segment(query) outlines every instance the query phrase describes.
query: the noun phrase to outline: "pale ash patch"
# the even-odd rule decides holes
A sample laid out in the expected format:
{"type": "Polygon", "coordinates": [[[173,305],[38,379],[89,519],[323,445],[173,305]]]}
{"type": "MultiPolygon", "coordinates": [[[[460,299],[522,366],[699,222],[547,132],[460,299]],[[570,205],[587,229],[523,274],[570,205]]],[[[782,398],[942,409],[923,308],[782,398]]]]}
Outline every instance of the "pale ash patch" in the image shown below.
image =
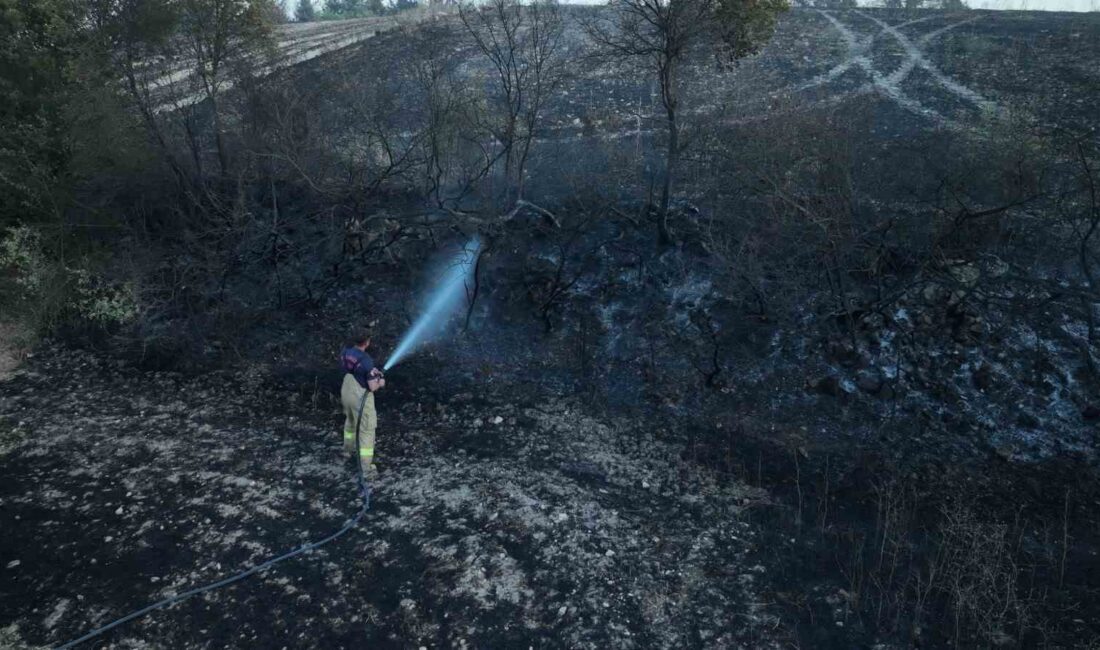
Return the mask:
{"type": "Polygon", "coordinates": [[[44,624],[46,628],[52,630],[68,611],[71,604],[71,600],[67,598],[64,598],[56,604],[51,612],[44,620],[44,624]]]}
{"type": "MultiPolygon", "coordinates": [[[[409,584],[432,592],[430,600],[452,603],[452,608],[494,612],[530,629],[555,624],[565,647],[592,647],[592,624],[614,632],[602,648],[642,648],[640,638],[651,638],[657,647],[689,646],[696,629],[718,647],[738,647],[735,637],[747,628],[772,625],[750,580],[716,585],[708,577],[715,566],[735,567],[753,546],[752,529],[737,520],[741,508],[765,499],[765,493],[746,486],[723,484],[679,461],[680,447],[659,439],[660,431],[637,430],[638,424],[590,417],[568,402],[555,402],[511,411],[527,420],[522,429],[499,424],[513,451],[502,457],[474,458],[448,453],[425,456],[380,481],[378,493],[396,513],[371,523],[371,542],[354,554],[370,563],[391,563],[399,553],[425,577],[409,584]],[[672,519],[649,517],[637,504],[683,504],[672,519]],[[725,631],[731,615],[745,623],[735,631],[725,631]],[[572,583],[576,588],[562,592],[561,585],[572,583]],[[392,546],[382,540],[404,540],[392,546]],[[570,580],[561,581],[564,566],[570,580]],[[685,471],[695,476],[684,482],[685,471]]],[[[399,612],[409,630],[432,624],[412,598],[399,612]]],[[[493,413],[464,405],[459,421],[492,420],[493,413]]]]}
{"type": "Polygon", "coordinates": [[[6,627],[0,628],[0,648],[7,650],[45,650],[45,646],[38,646],[32,645],[23,640],[19,632],[19,626],[14,623],[6,627]]]}

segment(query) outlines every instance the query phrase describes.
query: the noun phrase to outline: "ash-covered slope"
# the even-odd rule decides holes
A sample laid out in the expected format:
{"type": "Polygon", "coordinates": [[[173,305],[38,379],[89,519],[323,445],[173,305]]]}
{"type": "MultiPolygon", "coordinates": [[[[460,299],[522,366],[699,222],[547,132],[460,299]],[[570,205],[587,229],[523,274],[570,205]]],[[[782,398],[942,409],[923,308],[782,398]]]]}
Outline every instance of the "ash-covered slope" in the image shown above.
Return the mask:
{"type": "MultiPolygon", "coordinates": [[[[1100,15],[1043,12],[859,10],[792,9],[782,17],[774,37],[760,53],[731,68],[719,67],[706,49],[695,52],[685,78],[682,113],[711,126],[769,118],[776,113],[824,108],[866,97],[880,102],[880,134],[890,136],[915,130],[945,127],[963,129],[978,127],[990,116],[1016,110],[1047,126],[1095,127],[1098,118],[1091,99],[1100,83],[1100,15]]],[[[551,107],[549,117],[557,137],[624,138],[663,128],[658,92],[650,74],[611,62],[580,67],[572,82],[551,107]]],[[[584,34],[575,25],[569,33],[572,52],[586,50],[584,34]]]]}
{"type": "MultiPolygon", "coordinates": [[[[686,124],[710,129],[865,100],[876,102],[879,118],[875,135],[886,137],[944,127],[955,129],[980,128],[990,117],[1012,111],[1044,125],[1080,128],[1097,125],[1091,100],[1100,82],[1100,15],[1083,13],[866,9],[830,10],[795,8],[781,16],[775,35],[760,53],[729,67],[718,66],[706,47],[691,52],[684,70],[680,112],[686,124]]],[[[280,61],[296,63],[295,83],[309,89],[323,76],[345,79],[350,75],[408,86],[416,81],[405,65],[423,45],[421,35],[448,51],[449,63],[458,64],[471,87],[492,88],[494,72],[469,40],[456,16],[412,16],[402,22],[321,23],[322,27],[284,26],[279,34],[280,61]],[[365,35],[357,40],[343,40],[342,33],[365,35]],[[313,53],[307,60],[297,55],[298,51],[313,53]]],[[[665,119],[655,79],[643,62],[598,57],[580,22],[605,8],[566,6],[563,51],[571,59],[567,82],[548,99],[541,136],[545,142],[571,146],[620,141],[630,150],[630,139],[660,137],[665,119]]]]}
{"type": "MultiPolygon", "coordinates": [[[[680,459],[680,449],[637,421],[587,418],[570,399],[534,395],[520,386],[496,384],[472,393],[439,389],[426,366],[414,364],[392,374],[393,390],[379,399],[382,478],[374,486],[372,510],[353,534],[249,580],[133,622],[105,638],[126,647],[614,647],[766,647],[775,620],[762,611],[755,584],[767,567],[746,562],[756,535],[740,513],[765,498],[760,491],[717,478],[680,459]],[[428,381],[422,389],[404,383],[418,376],[428,381]]],[[[0,386],[0,495],[1,557],[0,625],[8,645],[54,646],[152,601],[238,570],[334,530],[357,508],[351,465],[339,450],[339,416],[320,378],[316,389],[283,387],[259,370],[188,377],[144,372],[64,349],[51,359],[37,359],[0,386]]],[[[462,384],[467,378],[454,376],[442,385],[462,384]]]]}

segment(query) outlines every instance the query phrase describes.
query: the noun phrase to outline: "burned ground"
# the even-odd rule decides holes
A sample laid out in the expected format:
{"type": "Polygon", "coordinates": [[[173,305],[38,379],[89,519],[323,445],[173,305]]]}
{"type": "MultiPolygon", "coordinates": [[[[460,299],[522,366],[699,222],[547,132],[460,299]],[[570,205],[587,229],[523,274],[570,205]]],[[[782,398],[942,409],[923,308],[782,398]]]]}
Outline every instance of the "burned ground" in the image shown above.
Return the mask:
{"type": "MultiPolygon", "coordinates": [[[[891,628],[867,610],[904,618],[886,585],[870,586],[878,555],[857,567],[851,549],[890,543],[885,566],[922,564],[917,555],[902,560],[901,539],[876,533],[885,494],[897,495],[895,524],[920,539],[936,538],[922,527],[947,512],[983,512],[983,521],[1017,521],[1010,533],[1032,563],[1012,578],[1037,583],[1026,606],[1038,610],[1014,642],[1035,646],[1038,631],[1056,638],[1088,639],[1099,621],[1091,603],[1096,583],[1095,432],[1080,385],[1057,369],[1074,366],[1075,349],[1052,314],[1046,330],[1015,324],[991,346],[981,332],[1000,329],[994,315],[956,321],[952,292],[932,288],[906,297],[888,319],[867,318],[856,353],[823,328],[819,340],[800,332],[764,328],[728,359],[718,388],[702,386],[682,357],[665,360],[661,390],[645,383],[644,320],[631,319],[657,291],[674,296],[659,313],[671,329],[685,308],[714,309],[706,292],[676,282],[676,254],[647,262],[642,285],[628,279],[642,271],[602,257],[561,307],[551,333],[524,305],[505,299],[518,277],[491,277],[492,269],[516,264],[498,240],[470,331],[395,368],[379,402],[381,467],[367,518],[347,537],[237,585],[150,615],[106,636],[99,645],[166,647],[420,647],[778,647],[798,642],[821,647],[890,646],[891,628]],[[1061,571],[1067,587],[1045,601],[1040,594],[1061,571]],[[585,340],[592,366],[579,373],[577,346],[585,340]],[[587,332],[568,323],[596,320],[587,332]]],[[[282,314],[252,343],[264,353],[231,371],[169,372],[58,344],[40,351],[4,382],[2,470],[7,644],[53,646],[146,603],[253,564],[336,530],[357,507],[352,466],[340,451],[336,376],[323,362],[345,325],[319,312],[282,314]],[[291,324],[311,320],[306,336],[291,324]]],[[[383,356],[404,316],[402,271],[332,296],[333,303],[379,317],[383,356]]],[[[951,639],[933,621],[922,642],[938,647],[951,639]]],[[[630,233],[627,219],[621,244],[645,247],[646,232],[630,233]]],[[[527,256],[538,270],[539,244],[527,256]]]]}
{"type": "MultiPolygon", "coordinates": [[[[348,331],[372,319],[383,359],[410,322],[439,246],[476,230],[487,240],[476,299],[462,332],[395,368],[380,399],[380,475],[366,519],[346,537],[242,583],[152,614],[89,644],[93,647],[815,647],[1093,647],[1100,636],[1100,500],[1096,451],[1100,393],[1088,367],[1088,323],[1072,294],[1080,279],[1049,225],[1056,206],[1028,204],[994,226],[958,226],[982,208],[1016,200],[1000,174],[1016,131],[986,143],[976,135],[1008,121],[1073,132],[1093,128],[1100,21],[1093,15],[795,10],[762,54],[726,71],[700,51],[689,68],[685,128],[703,145],[690,152],[671,222],[678,246],[653,247],[653,212],[643,202],[663,135],[653,86],[633,63],[589,60],[576,24],[568,32],[575,61],[537,143],[528,191],[540,204],[491,221],[475,211],[422,209],[403,178],[387,191],[359,190],[374,179],[344,179],[340,163],[257,183],[258,219],[218,240],[239,239],[224,275],[189,268],[212,239],[199,240],[169,293],[196,308],[156,314],[141,332],[97,332],[41,344],[0,387],[0,646],[51,647],[159,598],[239,570],[337,529],[357,509],[353,468],[340,450],[334,350],[348,331]],[[757,188],[792,176],[794,192],[847,179],[851,192],[843,232],[856,232],[844,288],[830,283],[821,251],[848,245],[807,230],[782,242],[774,200],[757,188]],[[777,173],[752,176],[750,162],[775,158],[777,173]],[[815,159],[836,141],[838,162],[815,159]],[[742,251],[771,245],[763,261],[742,251]]],[[[248,109],[273,122],[286,118],[310,145],[354,157],[373,129],[405,132],[422,119],[410,63],[430,43],[461,78],[489,94],[490,78],[456,22],[445,20],[382,34],[266,80],[269,96],[310,107],[299,116],[275,114],[280,102],[248,109]],[[383,124],[362,124],[363,108],[385,108],[383,124]]]]}
{"type": "MultiPolygon", "coordinates": [[[[570,397],[548,399],[527,387],[500,383],[465,393],[443,390],[471,377],[436,380],[429,364],[420,363],[394,374],[394,392],[382,401],[381,479],[374,484],[372,510],[350,536],[254,579],[159,613],[105,638],[113,644],[159,647],[355,647],[568,645],[572,647],[646,647],[753,642],[776,623],[761,607],[755,584],[764,567],[745,564],[756,534],[743,521],[744,511],[767,501],[762,490],[726,483],[678,458],[677,446],[635,423],[588,417],[570,397]],[[423,385],[405,386],[401,374],[423,385]]],[[[9,638],[34,646],[56,645],[121,612],[266,558],[337,528],[357,508],[351,466],[338,449],[338,414],[328,391],[282,383],[259,370],[188,377],[172,373],[145,373],[69,349],[6,382],[2,416],[8,431],[3,457],[5,596],[9,638]]]]}

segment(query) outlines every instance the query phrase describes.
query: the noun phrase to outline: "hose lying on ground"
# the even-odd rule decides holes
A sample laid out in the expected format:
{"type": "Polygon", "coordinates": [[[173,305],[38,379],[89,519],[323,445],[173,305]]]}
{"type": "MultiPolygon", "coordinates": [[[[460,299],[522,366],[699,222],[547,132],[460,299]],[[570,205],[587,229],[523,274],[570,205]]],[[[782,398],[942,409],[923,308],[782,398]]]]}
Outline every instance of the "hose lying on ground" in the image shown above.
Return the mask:
{"type": "Polygon", "coordinates": [[[104,625],[58,647],[57,650],[66,650],[100,635],[114,628],[151,612],[180,602],[192,596],[215,590],[242,580],[252,575],[266,570],[279,563],[320,547],[342,536],[356,526],[370,507],[370,487],[364,476],[361,461],[358,456],[360,445],[360,430],[366,397],[371,393],[366,389],[361,398],[357,416],[355,441],[357,454],[354,460],[357,468],[357,485],[362,501],[359,511],[339,529],[333,533],[319,540],[305,544],[238,573],[205,585],[199,586],[161,600],[104,625]]]}

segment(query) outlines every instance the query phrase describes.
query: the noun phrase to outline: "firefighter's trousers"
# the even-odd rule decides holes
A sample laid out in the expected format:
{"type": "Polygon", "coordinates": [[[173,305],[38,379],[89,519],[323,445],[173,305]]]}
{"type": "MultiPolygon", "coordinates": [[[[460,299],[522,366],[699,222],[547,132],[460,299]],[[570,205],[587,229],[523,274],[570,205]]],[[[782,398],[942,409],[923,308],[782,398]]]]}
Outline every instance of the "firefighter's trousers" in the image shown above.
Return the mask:
{"type": "Polygon", "coordinates": [[[356,450],[356,430],[358,425],[359,446],[358,455],[365,474],[370,470],[373,462],[377,417],[374,400],[374,394],[361,386],[352,374],[345,374],[341,391],[341,401],[345,413],[344,434],[344,447],[347,452],[354,454],[356,450]],[[362,406],[362,423],[358,422],[360,408],[365,393],[365,402],[362,406]]]}

